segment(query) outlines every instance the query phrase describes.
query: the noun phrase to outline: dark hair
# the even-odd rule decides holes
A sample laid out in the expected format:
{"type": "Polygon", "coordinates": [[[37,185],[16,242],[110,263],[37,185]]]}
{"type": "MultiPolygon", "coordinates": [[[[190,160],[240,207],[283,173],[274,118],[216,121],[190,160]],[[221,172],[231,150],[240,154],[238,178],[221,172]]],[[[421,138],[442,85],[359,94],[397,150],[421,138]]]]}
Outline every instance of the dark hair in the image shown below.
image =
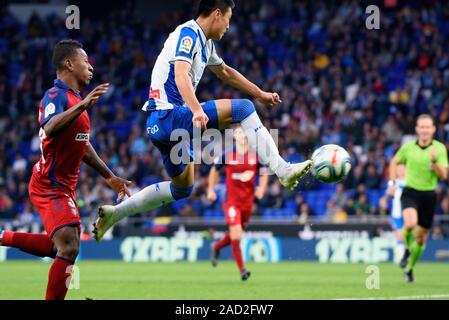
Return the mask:
{"type": "Polygon", "coordinates": [[[52,62],[57,71],[63,68],[65,60],[66,60],[72,57],[77,53],[77,49],[82,49],[83,45],[79,42],[75,40],[71,39],[66,39],[58,42],[55,46],[53,52],[52,62]]]}
{"type": "Polygon", "coordinates": [[[229,8],[234,8],[235,4],[233,0],[200,0],[197,7],[197,12],[196,19],[200,16],[207,17],[217,8],[224,12],[229,8]]]}

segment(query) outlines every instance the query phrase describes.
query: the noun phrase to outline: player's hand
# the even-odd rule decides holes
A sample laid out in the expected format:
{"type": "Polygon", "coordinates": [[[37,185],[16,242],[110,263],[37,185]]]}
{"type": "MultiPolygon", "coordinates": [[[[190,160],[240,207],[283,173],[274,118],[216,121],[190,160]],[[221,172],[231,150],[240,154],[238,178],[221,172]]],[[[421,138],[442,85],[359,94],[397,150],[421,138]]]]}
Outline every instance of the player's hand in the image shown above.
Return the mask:
{"type": "Polygon", "coordinates": [[[107,92],[109,88],[109,83],[105,83],[98,86],[93,90],[84,98],[82,102],[85,107],[87,108],[91,106],[97,102],[101,96],[107,92]]]}
{"type": "Polygon", "coordinates": [[[259,97],[257,97],[257,99],[260,103],[265,104],[271,106],[275,106],[281,103],[282,101],[280,98],[279,94],[277,93],[265,92],[263,90],[259,97]]]}
{"type": "Polygon", "coordinates": [[[434,146],[432,149],[431,147],[430,154],[432,163],[435,163],[436,161],[436,154],[437,150],[434,146]]]}
{"type": "Polygon", "coordinates": [[[131,196],[131,194],[127,187],[127,186],[131,184],[132,182],[122,178],[115,176],[109,177],[111,178],[106,179],[107,184],[116,192],[118,193],[117,202],[121,201],[124,197],[126,193],[127,196],[131,196]]]}
{"type": "Polygon", "coordinates": [[[254,194],[257,199],[261,200],[263,198],[265,191],[263,188],[259,187],[258,186],[255,190],[255,194],[254,194]]]}
{"type": "Polygon", "coordinates": [[[205,112],[204,112],[202,108],[200,110],[193,112],[192,123],[193,121],[193,126],[202,130],[206,130],[209,119],[205,112]]]}
{"type": "Polygon", "coordinates": [[[215,202],[217,198],[217,194],[216,194],[215,190],[208,190],[207,195],[207,199],[212,202],[215,202]]]}
{"type": "Polygon", "coordinates": [[[390,197],[394,197],[396,190],[396,185],[395,184],[388,186],[386,195],[387,194],[390,197]]]}

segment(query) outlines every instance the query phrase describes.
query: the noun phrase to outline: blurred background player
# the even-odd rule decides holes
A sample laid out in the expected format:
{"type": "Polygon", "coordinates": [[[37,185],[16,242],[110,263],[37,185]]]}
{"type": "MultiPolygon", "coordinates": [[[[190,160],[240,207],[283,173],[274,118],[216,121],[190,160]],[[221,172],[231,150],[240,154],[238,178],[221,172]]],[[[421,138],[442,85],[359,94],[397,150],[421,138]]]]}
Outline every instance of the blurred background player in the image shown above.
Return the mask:
{"type": "Polygon", "coordinates": [[[394,254],[394,261],[398,263],[402,257],[404,252],[403,220],[402,214],[401,199],[402,191],[404,187],[405,183],[404,176],[405,178],[405,166],[402,164],[397,164],[397,178],[395,182],[395,189],[388,186],[387,191],[385,196],[381,198],[381,205],[386,211],[388,207],[388,200],[392,199],[390,212],[391,216],[391,223],[394,234],[397,242],[395,247],[394,254]]]}
{"type": "Polygon", "coordinates": [[[427,114],[423,114],[417,117],[416,128],[417,140],[406,143],[401,147],[391,161],[389,170],[390,178],[389,184],[390,186],[389,194],[392,194],[397,189],[396,181],[398,174],[398,164],[405,164],[405,184],[401,198],[401,204],[403,212],[404,226],[403,230],[405,245],[406,249],[400,263],[401,268],[405,268],[405,276],[407,282],[414,282],[413,269],[424,250],[429,230],[432,226],[436,203],[436,195],[435,190],[437,186],[438,179],[447,180],[448,161],[447,150],[445,145],[433,139],[436,129],[432,117],[427,114]]]}
{"type": "Polygon", "coordinates": [[[268,175],[266,175],[266,168],[260,166],[257,155],[254,151],[250,151],[248,147],[248,141],[242,128],[238,125],[234,130],[235,147],[232,151],[228,152],[217,158],[209,173],[207,198],[211,201],[216,201],[217,197],[215,190],[215,186],[220,180],[219,170],[225,166],[226,172],[226,182],[227,196],[223,206],[224,213],[229,230],[220,241],[212,244],[211,253],[211,261],[213,266],[217,266],[220,250],[231,244],[232,255],[238,267],[242,280],[247,280],[251,273],[245,268],[240,245],[243,231],[247,228],[250,219],[254,198],[262,199],[268,184],[268,175]],[[259,172],[259,186],[255,189],[256,179],[259,172]]]}
{"type": "Polygon", "coordinates": [[[47,90],[39,105],[39,115],[41,147],[41,157],[34,167],[29,186],[29,195],[43,222],[47,234],[40,234],[0,231],[0,245],[14,247],[32,255],[55,258],[49,272],[46,296],[46,300],[61,300],[66,297],[71,269],[79,252],[80,240],[80,221],[75,192],[80,166],[82,161],[94,169],[106,179],[107,184],[119,194],[119,199],[129,193],[126,187],[130,182],[115,176],[98,156],[89,141],[90,122],[87,109],[98,101],[100,97],[108,91],[108,84],[99,85],[82,100],[79,90],[88,85],[93,76],[93,69],[81,44],[74,40],[62,40],[54,47],[53,60],[57,75],[53,88],[47,90]]]}
{"type": "Polygon", "coordinates": [[[196,20],[191,20],[179,26],[169,36],[155,63],[152,74],[149,99],[142,109],[149,113],[147,121],[147,132],[152,142],[161,152],[165,168],[172,181],[164,181],[150,185],[116,206],[104,205],[99,208],[99,217],[95,224],[94,236],[97,241],[101,240],[107,230],[114,224],[127,216],[148,211],[173,201],[189,197],[192,193],[194,181],[194,153],[191,141],[186,141],[189,154],[188,161],[172,159],[172,148],[179,143],[170,138],[174,130],[183,129],[192,137],[194,127],[205,131],[206,127],[222,130],[234,123],[240,123],[247,135],[250,147],[256,150],[260,160],[274,172],[285,187],[292,189],[296,187],[299,181],[311,168],[311,160],[292,164],[288,163],[282,158],[272,137],[261,121],[252,102],[247,99],[229,99],[213,100],[202,104],[198,101],[195,91],[207,66],[219,79],[253,97],[263,104],[275,106],[282,102],[279,95],[273,92],[265,92],[234,69],[226,65],[217,54],[213,40],[220,40],[229,28],[234,2],[230,0],[200,0],[198,7],[196,20]]]}

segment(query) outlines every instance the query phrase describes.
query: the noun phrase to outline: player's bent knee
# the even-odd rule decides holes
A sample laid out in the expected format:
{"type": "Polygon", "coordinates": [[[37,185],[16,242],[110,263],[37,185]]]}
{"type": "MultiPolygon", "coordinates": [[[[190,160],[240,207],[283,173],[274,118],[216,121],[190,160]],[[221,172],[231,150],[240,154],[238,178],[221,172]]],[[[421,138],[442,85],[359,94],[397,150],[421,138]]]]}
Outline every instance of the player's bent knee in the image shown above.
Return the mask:
{"type": "Polygon", "coordinates": [[[58,251],[57,255],[67,259],[74,260],[77,258],[79,251],[79,242],[73,241],[71,241],[64,244],[59,248],[58,247],[58,251]]]}
{"type": "Polygon", "coordinates": [[[232,115],[232,123],[238,123],[245,119],[254,112],[256,111],[253,102],[248,99],[232,99],[231,101],[232,115]]]}
{"type": "Polygon", "coordinates": [[[189,187],[178,187],[171,183],[170,185],[170,189],[173,197],[176,201],[177,200],[190,197],[190,196],[192,193],[193,189],[193,185],[189,187]]]}

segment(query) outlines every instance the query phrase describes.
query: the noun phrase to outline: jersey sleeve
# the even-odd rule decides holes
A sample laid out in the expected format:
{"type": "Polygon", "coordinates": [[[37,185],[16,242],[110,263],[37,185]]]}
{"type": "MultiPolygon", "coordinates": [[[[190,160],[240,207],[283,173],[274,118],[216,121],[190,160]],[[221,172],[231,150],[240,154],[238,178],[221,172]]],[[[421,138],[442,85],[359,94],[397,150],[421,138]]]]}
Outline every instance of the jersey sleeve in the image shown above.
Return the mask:
{"type": "Polygon", "coordinates": [[[68,100],[66,91],[61,90],[57,90],[59,91],[51,92],[52,91],[47,92],[42,100],[42,104],[43,112],[40,124],[41,128],[52,118],[56,115],[65,111],[67,106],[68,100]]]}
{"type": "Polygon", "coordinates": [[[226,153],[224,153],[220,156],[218,156],[214,158],[214,162],[213,166],[218,170],[221,170],[225,165],[226,157],[226,153]]]}
{"type": "Polygon", "coordinates": [[[436,156],[436,159],[437,163],[445,168],[448,168],[449,164],[448,163],[448,156],[446,148],[444,145],[441,145],[441,149],[440,147],[439,150],[436,156]]]}
{"type": "Polygon", "coordinates": [[[215,46],[212,40],[212,45],[211,54],[208,61],[207,65],[210,66],[218,66],[222,64],[224,62],[222,58],[219,57],[216,51],[215,46]]]}
{"type": "Polygon", "coordinates": [[[405,164],[407,160],[407,152],[409,144],[406,144],[402,145],[400,149],[399,149],[395,155],[395,157],[398,162],[398,163],[405,164]]]}
{"type": "Polygon", "coordinates": [[[180,60],[185,61],[192,64],[193,60],[194,53],[198,36],[196,32],[191,28],[185,27],[181,29],[178,41],[177,41],[175,57],[174,61],[180,60]]]}

